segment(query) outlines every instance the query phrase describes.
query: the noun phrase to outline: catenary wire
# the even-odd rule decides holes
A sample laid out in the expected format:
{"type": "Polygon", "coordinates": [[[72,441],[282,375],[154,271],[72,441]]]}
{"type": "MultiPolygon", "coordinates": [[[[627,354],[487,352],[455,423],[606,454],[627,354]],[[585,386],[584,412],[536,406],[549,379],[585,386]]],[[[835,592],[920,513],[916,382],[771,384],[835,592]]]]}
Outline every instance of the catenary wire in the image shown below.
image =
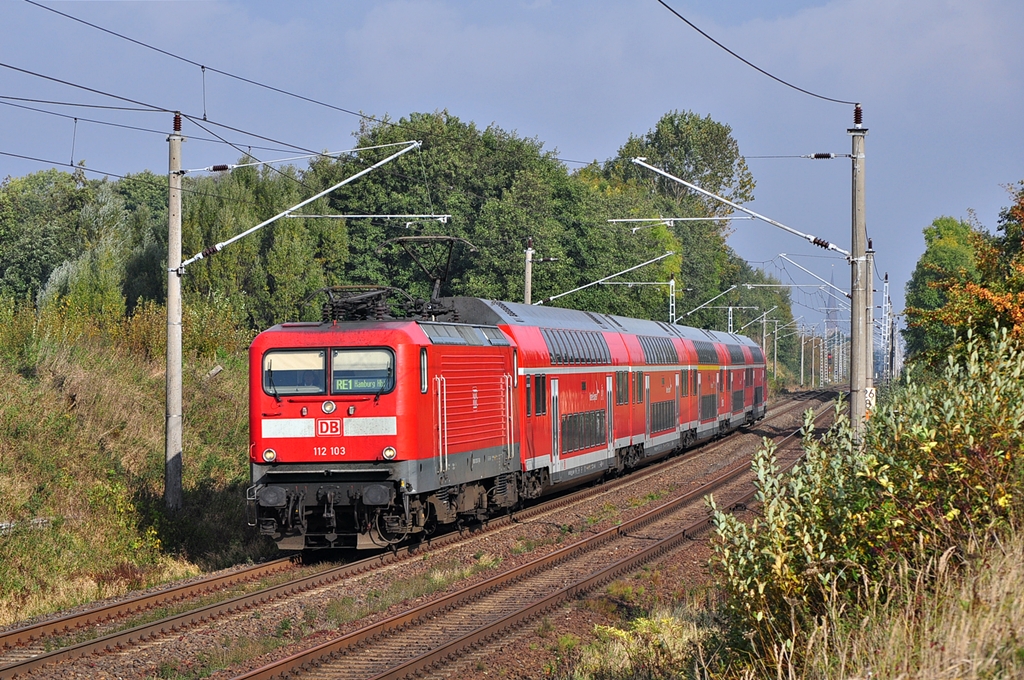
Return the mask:
{"type": "Polygon", "coordinates": [[[17,101],[82,108],[90,108],[110,110],[141,112],[158,112],[149,107],[142,108],[140,107],[129,107],[68,102],[6,95],[0,95],[0,100],[6,100],[17,101]]]}
{"type": "MultiPolygon", "coordinates": [[[[138,175],[142,173],[124,175],[91,168],[80,164],[71,164],[12,152],[0,151],[0,156],[3,156],[36,162],[46,165],[52,165],[58,167],[70,167],[75,170],[131,182],[138,182],[143,181],[138,175]]],[[[213,198],[245,205],[258,206],[257,203],[235,197],[190,188],[183,186],[180,191],[193,195],[213,198]]],[[[151,175],[160,180],[166,179],[164,175],[151,175]]],[[[161,180],[161,186],[165,186],[161,180]]]]}
{"type": "MultiPolygon", "coordinates": [[[[94,124],[137,131],[167,136],[167,130],[159,130],[81,117],[15,103],[1,100],[0,104],[67,119],[71,119],[94,124]]],[[[189,140],[221,144],[225,143],[220,139],[201,137],[189,135],[189,140]]],[[[251,148],[268,151],[285,152],[289,150],[276,147],[265,147],[253,145],[251,148]]],[[[9,97],[0,97],[0,99],[9,99],[9,97]]],[[[315,157],[320,154],[310,154],[315,157]]],[[[54,104],[58,102],[47,102],[54,104]]]]}
{"type": "MultiPolygon", "coordinates": [[[[176,110],[142,102],[129,98],[43,74],[0,62],[0,67],[7,68],[21,73],[92,93],[145,107],[144,111],[160,113],[179,113],[191,121],[202,120],[200,116],[190,115],[176,110]]],[[[285,142],[211,120],[204,120],[203,122],[231,131],[312,154],[319,153],[307,148],[285,142]]]]}
{"type": "MultiPolygon", "coordinates": [[[[137,45],[202,69],[203,73],[210,71],[258,87],[363,119],[375,123],[408,130],[421,136],[432,136],[428,131],[406,123],[396,123],[385,118],[381,118],[335,105],[324,101],[296,93],[245,77],[205,65],[199,62],[112,30],[42,4],[33,0],[24,0],[32,5],[137,45]]],[[[583,165],[589,165],[592,161],[582,161],[554,157],[560,162],[583,165]]],[[[475,139],[469,143],[480,144],[475,139]]],[[[201,119],[206,120],[205,114],[201,119]]]]}
{"type": "Polygon", "coordinates": [[[857,105],[859,102],[848,101],[824,96],[797,86],[778,77],[747,60],[712,37],[694,24],[674,9],[663,0],[656,1],[685,23],[704,37],[737,59],[772,79],[784,85],[800,92],[819,99],[836,103],[852,105],[857,105]]]}

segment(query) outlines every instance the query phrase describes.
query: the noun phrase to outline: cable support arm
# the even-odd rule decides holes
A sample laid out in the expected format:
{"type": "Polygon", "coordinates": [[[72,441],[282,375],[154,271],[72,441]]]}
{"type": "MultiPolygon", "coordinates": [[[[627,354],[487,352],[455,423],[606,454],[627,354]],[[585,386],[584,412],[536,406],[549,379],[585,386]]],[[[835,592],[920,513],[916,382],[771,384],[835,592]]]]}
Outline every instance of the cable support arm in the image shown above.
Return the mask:
{"type": "Polygon", "coordinates": [[[409,141],[407,147],[347,178],[323,191],[239,234],[227,240],[209,247],[187,260],[181,263],[180,267],[175,270],[179,276],[183,275],[186,267],[195,262],[218,252],[228,245],[286,216],[304,206],[367,174],[413,149],[420,147],[421,141],[409,141]]]}
{"type": "Polygon", "coordinates": [[[694,309],[687,312],[685,316],[689,316],[693,313],[706,306],[735,289],[737,288],[737,285],[734,285],[729,288],[718,295],[711,299],[694,309]]]}
{"type": "Polygon", "coordinates": [[[818,237],[800,232],[779,222],[748,209],[691,183],[681,179],[645,162],[645,157],[632,158],[634,164],[644,167],[665,177],[681,184],[699,193],[728,205],[734,209],[745,213],[797,236],[817,246],[838,252],[849,258],[850,253],[836,245],[818,237]]]}
{"type": "Polygon", "coordinates": [[[217,164],[202,168],[184,170],[183,173],[208,172],[219,172],[241,168],[268,165],[312,158],[334,158],[342,155],[381,148],[386,148],[408,144],[408,142],[402,142],[364,147],[331,152],[314,153],[263,161],[256,161],[249,163],[227,164],[217,164]]]}
{"type": "Polygon", "coordinates": [[[803,271],[809,274],[823,283],[841,293],[844,297],[849,298],[851,297],[849,293],[822,278],[791,259],[787,257],[785,253],[780,253],[779,257],[796,266],[803,271]]]}
{"type": "Polygon", "coordinates": [[[595,281],[573,289],[538,301],[532,304],[535,306],[540,305],[589,287],[600,284],[613,278],[633,271],[668,257],[675,254],[674,251],[669,251],[662,255],[630,268],[616,273],[595,281]]]}
{"type": "Polygon", "coordinates": [[[777,305],[769,309],[764,314],[760,315],[756,318],[739,329],[741,331],[754,323],[760,321],[764,317],[765,317],[779,307],[777,305]]]}
{"type": "Polygon", "coordinates": [[[443,224],[447,224],[448,220],[452,217],[450,214],[441,215],[437,214],[289,214],[285,217],[299,219],[312,218],[335,219],[350,219],[363,218],[372,219],[374,218],[387,219],[436,220],[443,224]]]}

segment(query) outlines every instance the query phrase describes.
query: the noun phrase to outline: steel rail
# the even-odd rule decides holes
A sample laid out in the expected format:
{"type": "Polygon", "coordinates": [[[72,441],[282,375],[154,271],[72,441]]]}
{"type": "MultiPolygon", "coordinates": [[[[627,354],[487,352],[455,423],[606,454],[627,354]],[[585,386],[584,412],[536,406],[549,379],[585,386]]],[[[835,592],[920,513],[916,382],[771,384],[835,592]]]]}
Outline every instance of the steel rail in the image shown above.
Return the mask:
{"type": "MultiPolygon", "coordinates": [[[[366,680],[397,680],[410,677],[419,677],[427,669],[443,665],[465,651],[474,649],[513,630],[555,608],[580,597],[620,576],[630,573],[676,548],[685,541],[694,540],[710,527],[712,520],[710,516],[690,524],[653,544],[649,547],[620,560],[578,581],[532,603],[523,609],[417,657],[409,660],[383,673],[373,676],[366,680]]],[[[756,497],[756,490],[751,490],[730,504],[727,509],[734,510],[744,507],[756,497]]],[[[779,469],[787,473],[801,459],[800,455],[779,469]]],[[[800,433],[800,429],[780,439],[778,446],[800,433]]],[[[829,414],[829,409],[825,408],[814,417],[815,422],[829,414]]],[[[721,480],[721,476],[709,484],[719,487],[730,480],[721,480]]],[[[731,472],[726,474],[735,477],[740,477],[731,472]]]]}
{"type": "Polygon", "coordinates": [[[227,574],[202,579],[192,583],[130,598],[78,613],[51,619],[0,633],[0,649],[8,649],[24,645],[46,637],[71,633],[81,628],[132,615],[167,604],[205,595],[243,583],[252,581],[285,571],[295,562],[295,557],[285,557],[227,574]]]}
{"type": "MultiPolygon", "coordinates": [[[[437,614],[471,602],[511,584],[551,568],[556,565],[651,524],[743,475],[750,465],[748,459],[730,466],[699,488],[682,494],[635,518],[564,547],[523,565],[441,598],[414,608],[236,677],[234,680],[272,680],[323,665],[346,655],[347,651],[406,628],[437,614]]],[[[583,593],[670,550],[684,540],[691,538],[711,521],[706,517],[643,550],[526,607],[478,630],[408,661],[373,678],[396,678],[405,677],[455,654],[472,641],[479,641],[496,635],[516,624],[528,620],[558,604],[583,593]]],[[[798,430],[781,438],[780,443],[799,434],[798,430]]],[[[829,412],[823,409],[817,418],[829,412]]]]}
{"type": "MultiPolygon", "coordinates": [[[[464,533],[460,531],[377,555],[300,579],[187,612],[40,655],[0,667],[0,680],[22,676],[43,666],[134,645],[162,634],[176,632],[185,627],[210,621],[224,615],[261,605],[279,598],[293,595],[368,571],[384,564],[392,564],[407,559],[422,547],[434,549],[462,540],[464,533]]],[[[604,485],[577,491],[518,512],[489,520],[479,529],[489,531],[570,505],[586,498],[608,492],[613,486],[604,485]]],[[[70,623],[75,617],[63,618],[12,631],[8,635],[20,634],[19,640],[37,639],[44,634],[63,634],[74,630],[70,623]],[[38,634],[36,638],[25,637],[33,630],[38,634]]],[[[665,464],[674,464],[705,451],[709,445],[719,444],[719,439],[689,451],[683,456],[660,461],[634,474],[615,480],[615,486],[630,484],[657,473],[665,464]]],[[[106,610],[112,611],[131,603],[127,601],[82,614],[95,623],[114,618],[115,614],[103,615],[106,610]]],[[[140,600],[150,597],[162,598],[162,603],[185,599],[185,595],[175,598],[169,597],[177,588],[148,596],[141,596],[140,600]]],[[[771,418],[786,414],[793,409],[788,405],[780,412],[771,412],[771,418]]],[[[278,565],[280,571],[290,557],[263,566],[278,565]]],[[[229,579],[234,575],[226,575],[210,580],[229,579]]],[[[141,609],[135,607],[126,609],[129,614],[141,609]]],[[[198,582],[191,587],[203,586],[205,582],[198,582]]],[[[799,400],[794,399],[791,405],[799,405],[799,400]]]]}

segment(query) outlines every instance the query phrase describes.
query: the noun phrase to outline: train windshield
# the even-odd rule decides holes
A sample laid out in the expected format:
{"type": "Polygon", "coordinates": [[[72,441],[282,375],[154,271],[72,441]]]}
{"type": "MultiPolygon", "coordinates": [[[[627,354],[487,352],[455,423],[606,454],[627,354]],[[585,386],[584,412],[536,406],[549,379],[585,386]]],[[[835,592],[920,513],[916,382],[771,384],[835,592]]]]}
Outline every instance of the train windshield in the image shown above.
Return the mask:
{"type": "Polygon", "coordinates": [[[336,349],[332,351],[331,370],[331,390],[333,394],[380,394],[391,391],[394,385],[394,356],[391,351],[383,349],[336,349]]]}
{"type": "Polygon", "coordinates": [[[326,357],[326,350],[269,351],[263,358],[263,388],[266,393],[276,397],[284,395],[316,395],[325,393],[326,357]]]}

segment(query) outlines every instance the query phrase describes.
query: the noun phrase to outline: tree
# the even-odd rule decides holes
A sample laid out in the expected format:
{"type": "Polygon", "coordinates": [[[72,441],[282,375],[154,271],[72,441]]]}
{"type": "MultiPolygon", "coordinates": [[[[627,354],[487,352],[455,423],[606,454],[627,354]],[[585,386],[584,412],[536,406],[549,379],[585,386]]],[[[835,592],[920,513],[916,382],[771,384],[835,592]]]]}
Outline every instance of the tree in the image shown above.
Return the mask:
{"type": "Polygon", "coordinates": [[[76,257],[86,245],[86,238],[79,220],[80,211],[92,198],[95,183],[87,183],[81,173],[72,174],[52,169],[16,178],[6,178],[0,186],[0,295],[23,299],[34,299],[39,290],[46,282],[52,271],[67,259],[76,257]]]}
{"type": "Polygon", "coordinates": [[[631,135],[616,157],[606,164],[605,170],[608,175],[624,182],[634,181],[648,187],[653,187],[658,194],[670,200],[667,207],[685,210],[687,216],[725,216],[733,210],[721,202],[697,194],[683,185],[652,173],[632,163],[632,158],[645,157],[648,163],[735,203],[743,203],[753,200],[754,181],[728,125],[715,121],[709,116],[702,117],[690,111],[673,111],[665,114],[643,137],[631,135]]]}
{"type": "Polygon", "coordinates": [[[939,218],[925,231],[926,249],[907,288],[907,310],[908,329],[904,332],[909,354],[917,355],[933,364],[961,346],[968,329],[987,334],[997,322],[1019,340],[1024,338],[1024,252],[1021,244],[1024,231],[1024,182],[1008,188],[1012,204],[1001,212],[996,235],[949,218],[939,218]]]}
{"type": "Polygon", "coordinates": [[[906,286],[906,310],[908,326],[903,332],[909,356],[948,346],[952,338],[952,329],[945,328],[928,313],[942,308],[948,301],[945,285],[956,279],[976,281],[978,274],[975,264],[975,245],[981,235],[967,223],[951,217],[939,217],[923,230],[926,248],[906,286]]]}

